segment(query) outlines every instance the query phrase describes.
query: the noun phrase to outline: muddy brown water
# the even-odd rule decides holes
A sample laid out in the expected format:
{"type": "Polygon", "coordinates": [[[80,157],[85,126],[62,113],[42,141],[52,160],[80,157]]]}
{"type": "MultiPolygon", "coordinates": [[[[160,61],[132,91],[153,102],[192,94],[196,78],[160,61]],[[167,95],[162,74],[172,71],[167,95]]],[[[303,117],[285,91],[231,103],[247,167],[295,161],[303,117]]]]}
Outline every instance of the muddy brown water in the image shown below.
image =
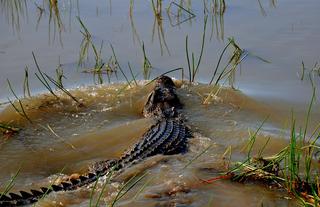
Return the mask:
{"type": "MultiPolygon", "coordinates": [[[[23,96],[22,85],[25,65],[29,67],[29,79],[32,98],[22,100],[33,123],[29,123],[15,112],[9,104],[0,104],[0,122],[8,122],[23,128],[18,134],[8,139],[0,138],[0,186],[2,190],[14,172],[20,169],[13,190],[36,188],[57,180],[57,176],[86,172],[88,165],[100,160],[116,158],[137,141],[154,120],[142,118],[141,111],[146,97],[153,85],[144,86],[144,81],[139,82],[139,86],[128,88],[120,72],[111,77],[111,85],[104,74],[104,84],[95,86],[92,75],[81,71],[94,65],[92,50],[84,66],[78,67],[79,49],[82,37],[76,16],[81,17],[91,33],[93,42],[98,45],[104,40],[103,60],[107,61],[112,54],[109,43],[114,47],[119,61],[126,74],[130,74],[127,64],[129,60],[138,79],[143,79],[141,67],[143,58],[142,47],[144,43],[148,57],[154,67],[151,71],[152,78],[173,68],[182,67],[187,68],[185,53],[185,36],[189,36],[189,48],[197,56],[200,51],[204,14],[203,1],[184,1],[186,7],[190,4],[191,11],[197,16],[185,22],[166,12],[172,1],[163,1],[162,32],[154,18],[150,1],[134,1],[133,12],[130,16],[130,0],[111,1],[58,0],[58,10],[50,10],[47,1],[0,0],[0,102],[6,102],[8,97],[13,99],[13,95],[8,89],[6,79],[9,79],[19,97],[23,96]],[[59,60],[67,79],[63,79],[64,85],[87,107],[80,107],[63,93],[59,93],[60,100],[55,99],[33,75],[37,71],[31,55],[33,50],[43,71],[54,77],[59,60]]],[[[196,136],[190,141],[189,152],[183,155],[157,156],[126,170],[107,185],[99,205],[105,206],[111,203],[124,183],[134,174],[146,176],[115,205],[120,206],[298,206],[297,201],[281,190],[270,189],[260,184],[242,184],[223,180],[204,185],[200,180],[218,176],[226,169],[227,161],[221,157],[231,147],[231,161],[245,160],[246,152],[242,150],[248,140],[249,130],[255,131],[265,118],[269,117],[258,135],[254,151],[256,153],[270,136],[269,143],[264,151],[264,155],[273,155],[288,144],[290,116],[293,111],[299,125],[303,126],[307,107],[311,97],[311,81],[317,89],[320,79],[317,73],[319,54],[320,27],[318,23],[320,5],[317,0],[250,1],[246,0],[237,2],[226,1],[226,12],[221,16],[213,16],[211,1],[206,1],[208,8],[208,21],[203,59],[194,85],[185,85],[177,91],[184,105],[183,112],[196,136]],[[203,104],[204,100],[212,91],[212,87],[205,84],[210,80],[215,66],[228,37],[234,37],[237,43],[250,54],[243,62],[237,71],[234,84],[235,90],[226,85],[208,104],[203,104]],[[306,64],[305,79],[301,81],[301,60],[306,64]],[[188,166],[189,161],[210,146],[209,150],[188,166]],[[267,59],[270,63],[263,62],[254,55],[267,59]]],[[[36,206],[90,206],[91,188],[83,188],[73,192],[52,193],[36,206]]],[[[317,98],[311,114],[310,129],[317,125],[320,117],[319,103],[317,98]]],[[[93,197],[94,205],[103,186],[103,180],[97,184],[97,192],[93,197]]],[[[169,75],[181,79],[180,71],[169,75]]]]}
{"type": "MultiPolygon", "coordinates": [[[[247,143],[249,135],[247,130],[257,128],[259,124],[266,116],[270,116],[270,120],[257,138],[257,151],[268,137],[272,137],[265,151],[265,155],[271,155],[281,150],[288,143],[280,135],[280,117],[271,109],[237,91],[225,88],[208,104],[203,104],[203,98],[212,92],[212,87],[205,85],[186,86],[177,90],[184,105],[184,113],[188,119],[188,123],[195,133],[195,137],[190,140],[189,152],[183,155],[167,156],[156,156],[126,170],[112,181],[103,195],[100,204],[112,202],[122,183],[133,175],[147,173],[143,180],[118,202],[118,206],[136,206],[143,205],[152,206],[173,205],[200,206],[209,205],[226,206],[241,205],[245,206],[268,205],[274,206],[283,205],[295,206],[295,202],[286,199],[286,193],[279,190],[269,190],[263,186],[238,184],[227,181],[219,181],[209,185],[202,183],[200,179],[207,179],[217,176],[226,169],[227,162],[223,158],[223,153],[231,146],[233,161],[244,159],[245,153],[242,149],[247,143]],[[188,166],[189,161],[209,147],[208,151],[188,166]],[[145,184],[144,190],[139,192],[145,184]]],[[[26,189],[53,182],[62,170],[62,174],[67,175],[74,173],[86,172],[87,166],[98,160],[117,158],[127,149],[131,147],[154,121],[143,118],[141,114],[143,104],[152,86],[140,86],[118,92],[126,85],[107,86],[84,88],[72,92],[77,97],[81,97],[85,107],[79,108],[76,103],[64,96],[60,102],[48,94],[38,96],[24,102],[27,107],[27,112],[34,121],[33,126],[17,115],[10,107],[2,111],[1,117],[3,122],[14,120],[16,124],[24,126],[20,134],[2,142],[0,155],[2,182],[8,180],[15,171],[20,168],[21,172],[15,182],[14,189],[26,189]]],[[[45,206],[67,205],[88,206],[90,201],[90,189],[85,188],[74,192],[65,192],[50,195],[36,205],[45,206]]],[[[97,190],[101,190],[103,184],[102,180],[97,190]]]]}

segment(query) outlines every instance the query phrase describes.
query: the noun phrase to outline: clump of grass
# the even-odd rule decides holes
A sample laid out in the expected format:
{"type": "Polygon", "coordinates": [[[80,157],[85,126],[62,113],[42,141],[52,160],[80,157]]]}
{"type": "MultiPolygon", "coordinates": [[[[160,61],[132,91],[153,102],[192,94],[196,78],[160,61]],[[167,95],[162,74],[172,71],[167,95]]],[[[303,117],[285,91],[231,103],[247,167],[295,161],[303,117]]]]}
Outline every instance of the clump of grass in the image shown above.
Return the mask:
{"type": "Polygon", "coordinates": [[[50,93],[58,99],[60,98],[55,94],[54,90],[49,83],[50,82],[56,86],[59,89],[73,100],[79,104],[79,106],[84,106],[83,104],[65,88],[62,83],[62,77],[66,77],[63,74],[63,70],[61,69],[56,71],[57,75],[57,80],[56,80],[45,73],[41,71],[40,67],[33,52],[32,51],[33,58],[37,68],[39,75],[36,72],[35,74],[38,79],[47,89],[50,93]]]}
{"type": "Polygon", "coordinates": [[[226,45],[221,54],[219,57],[219,59],[214,71],[214,73],[209,83],[210,84],[212,84],[215,78],[217,79],[216,80],[214,84],[215,86],[219,84],[220,81],[227,77],[231,78],[232,72],[234,72],[236,70],[238,65],[246,58],[248,54],[243,51],[240,47],[235,41],[234,38],[229,38],[229,43],[226,45]],[[226,65],[222,70],[218,76],[219,77],[216,78],[220,63],[224,54],[229,46],[232,46],[233,48],[231,57],[228,60],[226,65]]]}
{"type": "Polygon", "coordinates": [[[79,66],[83,65],[86,59],[88,59],[89,51],[90,46],[92,50],[94,55],[95,59],[94,69],[96,73],[99,73],[101,70],[104,64],[102,59],[102,55],[103,41],[101,42],[99,50],[97,47],[93,42],[92,40],[92,36],[91,34],[85,25],[80,18],[81,17],[77,17],[77,19],[79,22],[82,29],[81,31],[80,31],[83,36],[83,37],[82,41],[80,45],[80,51],[79,55],[78,66],[79,66]]]}
{"type": "Polygon", "coordinates": [[[233,84],[234,84],[236,70],[242,61],[247,57],[249,53],[247,53],[242,49],[240,47],[235,41],[233,38],[229,38],[229,42],[228,43],[223,49],[220,55],[212,76],[210,82],[209,80],[209,85],[211,85],[214,81],[214,89],[210,92],[208,96],[204,98],[203,104],[208,104],[212,98],[213,97],[217,96],[226,80],[229,80],[229,85],[230,83],[231,88],[234,88],[233,84]],[[232,48],[231,56],[228,58],[227,63],[222,69],[220,73],[218,73],[220,66],[222,60],[225,55],[226,52],[229,47],[233,47],[232,48]],[[221,81],[225,81],[221,84],[220,83],[221,81]]]}
{"type": "Polygon", "coordinates": [[[196,58],[194,52],[191,52],[191,60],[190,62],[188,43],[188,36],[186,36],[186,42],[185,40],[186,50],[186,56],[188,68],[189,74],[189,81],[190,83],[195,81],[196,74],[198,73],[199,67],[202,59],[204,48],[205,39],[206,33],[207,20],[207,16],[205,16],[204,19],[204,24],[202,37],[202,41],[200,53],[196,61],[196,58]]]}
{"type": "Polygon", "coordinates": [[[92,35],[91,34],[85,25],[80,18],[81,17],[77,17],[77,19],[79,22],[82,29],[81,31],[80,31],[83,36],[82,43],[81,41],[80,47],[80,51],[79,55],[78,66],[79,66],[83,65],[86,59],[88,59],[89,51],[90,46],[92,50],[94,55],[95,59],[94,69],[98,71],[102,68],[104,64],[102,59],[102,55],[103,41],[101,42],[99,50],[98,47],[93,43],[92,39],[92,35]]]}
{"type": "Polygon", "coordinates": [[[78,66],[79,66],[83,65],[85,61],[88,57],[88,52],[91,42],[91,34],[86,27],[80,18],[81,17],[77,17],[78,20],[83,30],[84,31],[80,30],[80,31],[83,36],[82,43],[81,41],[80,47],[80,51],[79,55],[78,66]]]}
{"type": "Polygon", "coordinates": [[[117,72],[118,66],[116,62],[115,61],[113,56],[110,56],[109,60],[105,63],[99,66],[101,67],[97,68],[85,69],[81,72],[88,73],[92,73],[93,75],[95,84],[103,84],[104,80],[103,77],[104,73],[107,77],[110,84],[111,75],[114,74],[117,76],[117,72]],[[96,77],[97,75],[98,82],[96,82],[96,77]]]}
{"type": "MultiPolygon", "coordinates": [[[[117,75],[117,69],[119,69],[121,73],[124,77],[128,85],[130,85],[130,82],[121,66],[118,61],[113,47],[111,43],[110,45],[113,55],[110,57],[108,62],[106,64],[103,60],[102,57],[103,41],[102,41],[99,50],[97,47],[93,42],[92,40],[92,36],[91,34],[85,25],[80,18],[81,17],[77,17],[78,20],[81,26],[82,30],[80,31],[83,36],[82,43],[81,41],[80,47],[80,51],[79,55],[78,66],[79,66],[83,65],[86,59],[88,59],[89,51],[90,47],[92,49],[95,59],[95,63],[93,68],[88,70],[84,70],[84,72],[88,72],[93,73],[94,77],[94,81],[96,78],[96,74],[98,78],[98,83],[101,84],[103,83],[103,74],[107,74],[109,82],[110,82],[110,77],[113,72],[117,75]]],[[[144,69],[147,71],[151,66],[150,62],[146,56],[144,47],[143,45],[144,63],[144,69]]]]}
{"type": "MultiPolygon", "coordinates": [[[[304,127],[297,127],[296,121],[293,114],[291,120],[290,137],[290,141],[288,145],[275,155],[263,158],[262,153],[269,141],[269,138],[259,151],[257,158],[252,154],[254,144],[256,141],[256,137],[262,126],[262,125],[253,133],[249,133],[250,135],[249,141],[246,147],[247,151],[247,155],[245,161],[235,163],[233,168],[227,172],[225,176],[229,175],[228,179],[239,182],[246,182],[259,181],[269,186],[273,186],[286,189],[290,195],[294,196],[306,206],[318,206],[320,202],[319,171],[317,164],[318,160],[314,160],[315,151],[320,148],[317,144],[320,138],[320,122],[308,137],[307,133],[308,129],[310,112],[315,98],[315,88],[308,108],[304,127]]],[[[209,180],[216,180],[214,178],[209,180]]]]}

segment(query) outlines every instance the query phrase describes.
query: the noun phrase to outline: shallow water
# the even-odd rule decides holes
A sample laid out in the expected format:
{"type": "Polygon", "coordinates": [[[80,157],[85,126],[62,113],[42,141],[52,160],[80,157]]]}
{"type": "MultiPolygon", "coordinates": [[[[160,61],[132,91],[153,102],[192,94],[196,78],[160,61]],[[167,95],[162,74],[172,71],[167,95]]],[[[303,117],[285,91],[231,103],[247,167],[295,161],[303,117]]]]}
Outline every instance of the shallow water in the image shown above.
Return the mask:
{"type": "MultiPolygon", "coordinates": [[[[226,149],[231,146],[233,154],[232,160],[242,160],[246,154],[240,151],[247,142],[248,136],[247,128],[255,129],[265,116],[270,115],[270,120],[257,138],[257,146],[265,142],[266,137],[273,137],[265,151],[265,155],[270,155],[279,151],[285,146],[286,142],[283,137],[279,137],[279,117],[270,109],[239,92],[227,88],[222,90],[217,97],[208,104],[204,105],[202,97],[210,93],[212,88],[204,84],[194,86],[185,86],[178,90],[179,95],[185,106],[183,112],[186,116],[189,124],[195,133],[195,138],[190,140],[190,151],[184,155],[166,156],[157,156],[126,170],[114,180],[103,197],[102,203],[111,202],[116,193],[118,182],[123,182],[136,173],[147,173],[144,179],[123,199],[117,204],[121,206],[142,205],[153,206],[174,204],[192,206],[202,206],[211,200],[218,206],[229,206],[237,204],[257,206],[262,203],[273,206],[283,204],[290,205],[291,201],[284,199],[285,194],[277,190],[271,191],[259,185],[253,186],[222,181],[209,185],[203,184],[199,179],[205,179],[217,176],[225,169],[226,161],[223,161],[222,156],[226,149]],[[206,153],[189,166],[185,167],[191,159],[200,153],[210,145],[212,145],[206,153]],[[149,183],[144,191],[132,200],[145,182],[149,183]],[[242,198],[249,193],[250,197],[242,198]],[[225,201],[230,198],[230,202],[225,201]]],[[[40,95],[24,102],[28,107],[27,112],[34,121],[33,126],[25,122],[10,108],[3,111],[2,122],[16,120],[17,124],[24,125],[24,129],[17,135],[1,143],[0,161],[2,168],[1,174],[3,182],[9,179],[11,174],[20,168],[21,171],[16,181],[15,189],[28,189],[30,185],[38,186],[54,179],[51,175],[55,175],[63,169],[63,174],[81,173],[86,171],[87,166],[98,160],[117,158],[127,149],[134,144],[152,123],[150,119],[142,118],[141,111],[147,94],[151,87],[138,87],[127,89],[121,93],[116,93],[123,85],[83,88],[72,92],[77,97],[82,97],[85,108],[80,108],[65,97],[62,104],[49,95],[40,95]]],[[[56,201],[64,204],[88,206],[90,189],[51,195],[39,203],[39,205],[49,206],[56,201]]]]}
{"type": "MultiPolygon", "coordinates": [[[[169,1],[163,1],[162,24],[155,20],[150,1],[136,1],[130,14],[130,1],[94,0],[90,1],[58,0],[58,10],[49,7],[48,1],[0,0],[0,102],[6,102],[8,97],[14,99],[7,85],[7,78],[20,98],[23,94],[24,68],[28,66],[31,93],[34,97],[22,101],[34,125],[29,123],[15,112],[9,104],[0,104],[0,122],[8,122],[23,128],[18,134],[8,139],[0,138],[0,187],[21,167],[14,189],[28,189],[32,186],[48,185],[60,171],[64,174],[85,172],[89,164],[102,159],[117,158],[136,141],[153,122],[142,117],[141,112],[146,96],[153,86],[143,86],[145,82],[141,82],[139,87],[128,88],[121,72],[112,75],[110,85],[105,74],[102,85],[97,86],[92,74],[81,72],[94,66],[94,58],[92,50],[84,66],[77,67],[82,36],[76,16],[80,17],[91,33],[93,42],[98,48],[103,40],[102,58],[107,62],[112,54],[109,44],[113,45],[119,62],[125,73],[131,78],[127,64],[129,61],[138,80],[143,78],[142,66],[143,62],[142,43],[144,43],[147,56],[153,66],[150,79],[170,69],[181,67],[187,69],[185,50],[185,37],[189,37],[189,49],[199,57],[204,20],[204,6],[202,1],[187,1],[195,17],[187,21],[175,18],[173,14],[177,8],[169,1]],[[60,63],[66,78],[63,83],[86,107],[81,107],[60,91],[59,101],[49,94],[33,73],[37,72],[32,56],[32,50],[36,56],[42,71],[54,76],[57,67],[60,63]],[[172,10],[166,11],[171,3],[172,10]]],[[[185,105],[183,112],[196,135],[190,144],[190,152],[184,155],[168,156],[157,156],[127,170],[109,185],[100,204],[111,203],[122,183],[135,174],[147,172],[146,176],[125,196],[116,204],[121,206],[224,206],[297,206],[296,201],[287,198],[287,193],[260,185],[244,185],[221,180],[209,185],[201,184],[200,179],[207,179],[217,176],[224,170],[226,163],[221,157],[231,145],[233,161],[243,160],[246,155],[242,150],[249,138],[248,129],[255,131],[265,118],[269,117],[260,132],[256,142],[255,152],[271,137],[264,153],[271,156],[288,144],[288,124],[293,109],[299,125],[304,123],[306,111],[312,95],[311,81],[317,89],[320,83],[319,66],[314,66],[319,59],[320,25],[318,23],[320,5],[317,0],[253,1],[241,1],[228,1],[225,13],[221,16],[212,14],[211,1],[206,1],[208,20],[203,58],[196,79],[197,84],[190,86],[184,85],[178,92],[185,105]],[[202,104],[213,88],[206,84],[210,80],[219,57],[230,36],[234,37],[236,41],[249,55],[243,61],[237,71],[233,85],[237,90],[232,90],[229,84],[207,104],[202,104]],[[210,150],[185,169],[187,162],[211,145],[210,150]],[[300,81],[302,60],[306,67],[304,80],[300,81]],[[266,63],[256,56],[264,58],[271,63],[266,63]],[[138,193],[146,182],[144,192],[138,193]]],[[[37,205],[41,206],[89,206],[91,189],[82,189],[75,192],[52,194],[37,205]]],[[[310,130],[318,123],[320,116],[319,105],[316,101],[311,113],[310,130]]],[[[181,80],[181,71],[169,74],[181,80]]],[[[98,192],[103,187],[98,183],[98,192]]]]}

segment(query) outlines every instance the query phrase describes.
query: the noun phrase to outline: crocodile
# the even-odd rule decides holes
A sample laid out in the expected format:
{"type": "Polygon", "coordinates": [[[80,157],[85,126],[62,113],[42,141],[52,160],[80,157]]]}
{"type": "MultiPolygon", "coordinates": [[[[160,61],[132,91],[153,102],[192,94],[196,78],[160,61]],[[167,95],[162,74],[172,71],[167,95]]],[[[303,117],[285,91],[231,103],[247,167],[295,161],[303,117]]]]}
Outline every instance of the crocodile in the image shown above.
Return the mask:
{"type": "Polygon", "coordinates": [[[143,116],[146,117],[155,119],[155,123],[146,131],[135,145],[118,159],[112,160],[106,160],[97,162],[90,167],[87,173],[74,178],[71,175],[70,179],[59,184],[53,184],[49,187],[42,187],[38,190],[30,190],[30,192],[22,191],[18,193],[11,193],[0,196],[0,207],[8,207],[28,205],[36,202],[51,192],[66,191],[71,191],[90,184],[93,183],[103,176],[112,175],[109,173],[122,170],[149,157],[160,154],[167,155],[177,154],[186,152],[188,148],[188,139],[192,137],[192,133],[190,129],[185,123],[185,119],[181,112],[183,105],[180,101],[176,92],[176,87],[172,79],[167,76],[161,76],[156,79],[154,88],[149,95],[142,112],[143,116]]]}

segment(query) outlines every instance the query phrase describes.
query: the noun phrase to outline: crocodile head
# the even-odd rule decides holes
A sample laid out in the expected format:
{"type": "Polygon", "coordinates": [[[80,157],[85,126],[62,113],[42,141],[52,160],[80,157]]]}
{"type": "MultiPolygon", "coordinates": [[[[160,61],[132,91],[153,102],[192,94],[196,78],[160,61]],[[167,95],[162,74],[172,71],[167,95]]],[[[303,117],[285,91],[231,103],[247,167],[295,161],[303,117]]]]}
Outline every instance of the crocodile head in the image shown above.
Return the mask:
{"type": "Polygon", "coordinates": [[[178,116],[178,114],[177,110],[182,108],[182,105],[176,93],[176,87],[174,83],[170,77],[166,76],[160,76],[156,81],[156,82],[155,86],[153,90],[149,95],[146,103],[143,110],[143,115],[146,117],[172,118],[178,116]]]}

